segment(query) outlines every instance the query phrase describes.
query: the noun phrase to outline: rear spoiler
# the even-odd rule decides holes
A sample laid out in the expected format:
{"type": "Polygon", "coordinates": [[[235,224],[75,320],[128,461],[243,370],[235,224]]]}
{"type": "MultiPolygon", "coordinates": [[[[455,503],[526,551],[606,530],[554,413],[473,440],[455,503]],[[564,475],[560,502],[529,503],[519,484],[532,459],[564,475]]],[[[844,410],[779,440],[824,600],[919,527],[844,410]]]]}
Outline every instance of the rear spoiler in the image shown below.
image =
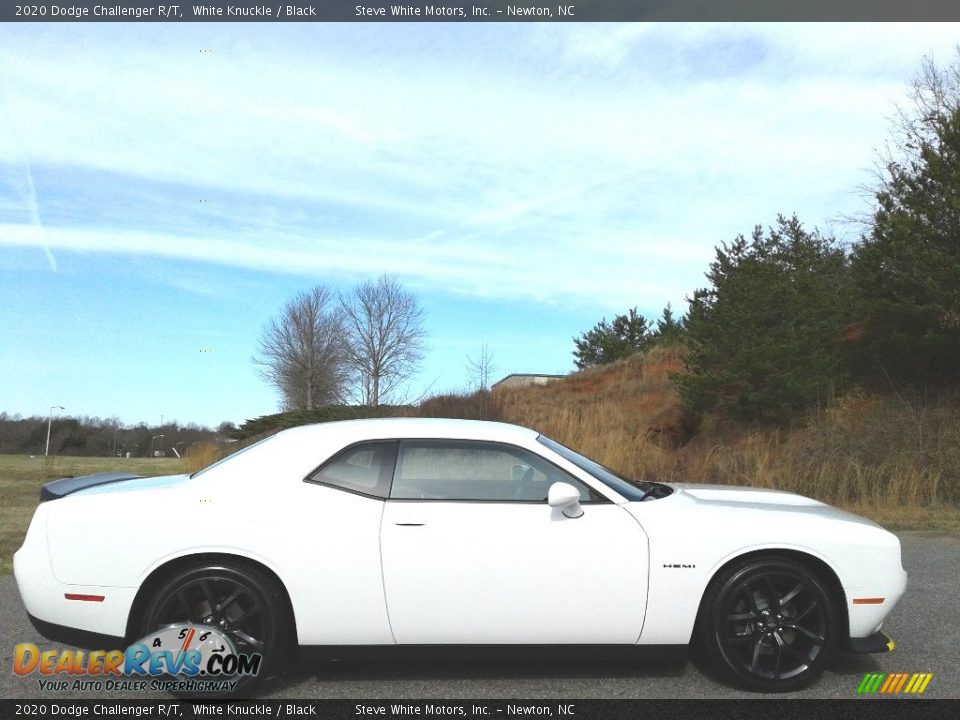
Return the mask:
{"type": "Polygon", "coordinates": [[[90,475],[77,477],[69,477],[52,481],[41,486],[40,493],[40,502],[58,499],[75,492],[97,486],[144,477],[140,475],[121,472],[102,472],[90,475]]]}

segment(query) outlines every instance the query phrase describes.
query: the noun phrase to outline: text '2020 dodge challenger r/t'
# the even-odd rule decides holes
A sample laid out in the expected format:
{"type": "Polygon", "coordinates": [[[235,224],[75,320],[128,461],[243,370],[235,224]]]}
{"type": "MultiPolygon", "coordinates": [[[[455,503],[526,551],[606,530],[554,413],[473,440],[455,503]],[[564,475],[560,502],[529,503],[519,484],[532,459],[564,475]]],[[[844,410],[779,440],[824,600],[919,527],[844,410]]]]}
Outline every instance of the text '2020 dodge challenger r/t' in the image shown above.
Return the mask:
{"type": "MultiPolygon", "coordinates": [[[[585,650],[598,646],[665,652],[696,645],[732,680],[754,691],[791,691],[814,681],[836,651],[881,652],[893,646],[880,627],[907,585],[897,537],[867,520],[795,494],[746,488],[628,481],[601,465],[529,429],[498,423],[452,420],[388,419],[339,422],[293,428],[264,439],[193,475],[146,478],[100,475],[49,482],[15,561],[15,576],[26,608],[37,629],[48,638],[96,647],[115,646],[183,625],[212,629],[231,642],[236,652],[260,655],[259,676],[269,675],[294,648],[320,650],[333,658],[350,651],[444,647],[449,650],[538,646],[585,650]]],[[[236,688],[250,689],[248,676],[236,688]]]]}

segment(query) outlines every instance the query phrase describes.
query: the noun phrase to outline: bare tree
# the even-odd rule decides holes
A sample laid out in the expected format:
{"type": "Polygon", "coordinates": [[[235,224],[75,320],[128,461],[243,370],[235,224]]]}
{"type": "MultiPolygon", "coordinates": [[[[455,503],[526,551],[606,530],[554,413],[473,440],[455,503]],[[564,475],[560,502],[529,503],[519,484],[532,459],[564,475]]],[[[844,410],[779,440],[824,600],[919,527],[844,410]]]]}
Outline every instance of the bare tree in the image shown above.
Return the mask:
{"type": "Polygon", "coordinates": [[[491,377],[496,371],[496,366],[493,362],[493,356],[485,342],[481,347],[480,355],[475,359],[467,355],[467,371],[470,382],[476,392],[479,399],[479,409],[481,419],[486,419],[488,407],[488,397],[490,393],[490,383],[491,377]]]}
{"type": "Polygon", "coordinates": [[[281,395],[284,410],[308,409],[342,400],[348,376],[347,358],[342,317],[330,291],[318,285],[310,291],[299,294],[285,305],[280,314],[269,322],[262,331],[258,352],[254,359],[262,377],[275,386],[281,395]]]}
{"type": "Polygon", "coordinates": [[[476,358],[467,356],[467,371],[470,382],[473,388],[480,391],[485,391],[489,390],[491,377],[496,371],[496,366],[493,362],[493,354],[489,351],[488,346],[484,343],[481,347],[480,355],[476,358]]]}
{"type": "Polygon", "coordinates": [[[378,406],[416,373],[423,358],[426,335],[423,325],[423,314],[416,297],[403,289],[399,281],[393,276],[383,275],[376,280],[361,283],[347,296],[341,296],[340,306],[345,325],[350,364],[354,372],[361,403],[372,406],[378,406]]]}
{"type": "Polygon", "coordinates": [[[908,164],[921,162],[925,149],[934,148],[939,152],[943,152],[945,126],[960,108],[960,44],[955,49],[955,62],[945,67],[938,67],[930,56],[924,57],[920,71],[913,80],[908,104],[898,107],[891,139],[884,161],[888,171],[890,163],[908,164]]]}

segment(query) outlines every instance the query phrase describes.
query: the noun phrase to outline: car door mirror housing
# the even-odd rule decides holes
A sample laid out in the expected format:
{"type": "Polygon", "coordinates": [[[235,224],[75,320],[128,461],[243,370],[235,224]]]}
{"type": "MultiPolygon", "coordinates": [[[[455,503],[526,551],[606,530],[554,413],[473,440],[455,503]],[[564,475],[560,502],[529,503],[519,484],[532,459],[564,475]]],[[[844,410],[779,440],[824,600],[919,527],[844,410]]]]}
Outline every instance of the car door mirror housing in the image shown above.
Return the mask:
{"type": "Polygon", "coordinates": [[[548,493],[548,505],[551,507],[561,508],[564,516],[572,519],[581,517],[584,512],[580,504],[580,493],[576,488],[568,483],[562,482],[556,482],[550,486],[548,493]]]}

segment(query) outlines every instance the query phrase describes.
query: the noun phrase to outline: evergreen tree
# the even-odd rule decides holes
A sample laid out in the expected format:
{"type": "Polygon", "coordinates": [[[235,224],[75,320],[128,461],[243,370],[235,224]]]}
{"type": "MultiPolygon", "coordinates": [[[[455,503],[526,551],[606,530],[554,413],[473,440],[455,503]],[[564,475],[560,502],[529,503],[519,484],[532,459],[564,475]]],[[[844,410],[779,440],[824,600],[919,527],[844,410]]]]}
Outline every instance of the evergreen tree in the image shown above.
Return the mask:
{"type": "Polygon", "coordinates": [[[663,310],[653,335],[655,342],[664,345],[673,345],[682,343],[685,335],[685,326],[683,318],[676,319],[669,302],[663,310]]]}
{"type": "Polygon", "coordinates": [[[935,384],[960,380],[960,60],[947,70],[940,70],[928,59],[914,85],[911,108],[902,110],[894,138],[894,154],[884,164],[872,226],[852,252],[852,274],[857,292],[857,327],[863,331],[854,353],[855,369],[884,383],[935,384]]]}
{"type": "Polygon", "coordinates": [[[650,332],[651,323],[633,307],[625,314],[616,316],[611,324],[604,318],[590,330],[574,340],[575,348],[574,353],[576,368],[581,369],[592,366],[607,364],[646,349],[651,345],[653,338],[650,332]]]}
{"type": "Polygon", "coordinates": [[[844,364],[837,340],[846,319],[845,280],[847,267],[844,254],[830,239],[805,231],[797,218],[780,218],[766,236],[758,225],[749,241],[743,236],[716,249],[716,257],[707,274],[711,287],[694,292],[686,322],[688,374],[677,377],[682,396],[693,411],[715,410],[742,421],[785,422],[802,409],[827,399],[844,376],[844,364]]]}

